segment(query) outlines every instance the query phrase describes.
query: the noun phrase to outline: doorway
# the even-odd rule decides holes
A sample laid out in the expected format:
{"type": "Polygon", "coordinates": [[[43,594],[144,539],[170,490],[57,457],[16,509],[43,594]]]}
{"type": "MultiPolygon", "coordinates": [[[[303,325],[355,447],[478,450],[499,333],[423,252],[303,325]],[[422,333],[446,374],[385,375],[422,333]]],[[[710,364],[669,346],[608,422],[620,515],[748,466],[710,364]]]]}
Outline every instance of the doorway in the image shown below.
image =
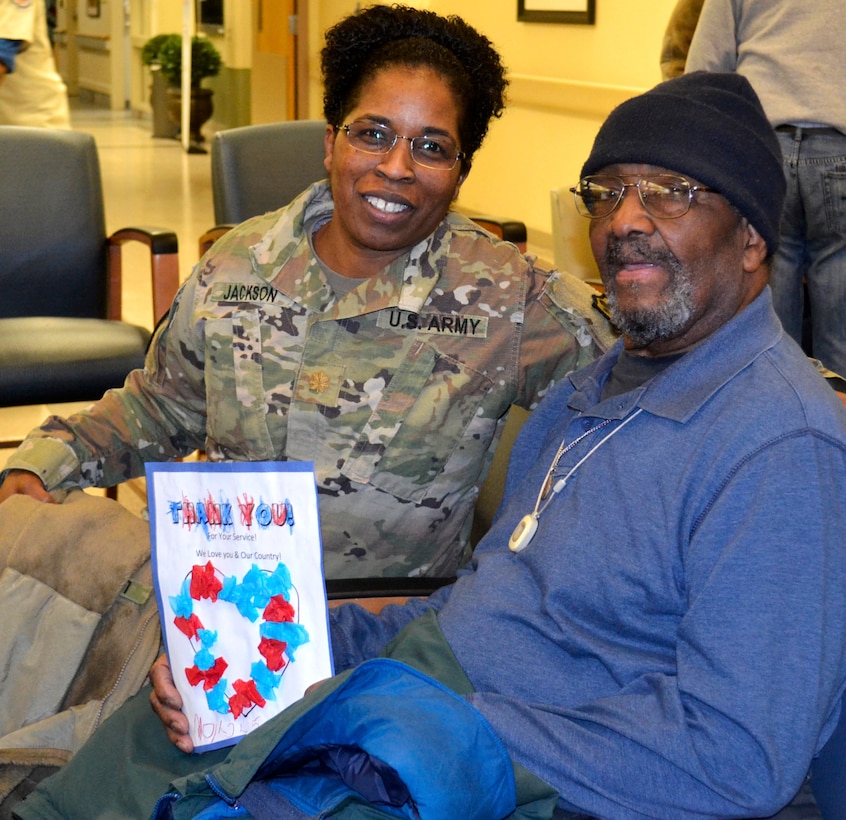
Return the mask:
{"type": "Polygon", "coordinates": [[[250,86],[251,96],[251,123],[256,124],[295,119],[302,115],[304,102],[298,77],[305,73],[301,67],[301,56],[297,53],[306,50],[307,37],[305,30],[306,23],[305,0],[253,0],[254,35],[250,86]]]}

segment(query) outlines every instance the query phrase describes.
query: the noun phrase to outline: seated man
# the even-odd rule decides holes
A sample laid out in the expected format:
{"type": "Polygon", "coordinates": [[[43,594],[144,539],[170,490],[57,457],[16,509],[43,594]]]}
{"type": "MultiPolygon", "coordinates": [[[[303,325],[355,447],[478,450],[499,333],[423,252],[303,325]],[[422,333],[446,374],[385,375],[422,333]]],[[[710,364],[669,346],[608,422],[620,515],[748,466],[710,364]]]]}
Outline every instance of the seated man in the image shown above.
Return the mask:
{"type": "MultiPolygon", "coordinates": [[[[557,811],[607,818],[657,817],[688,818],[765,817],[787,805],[803,784],[811,762],[838,722],[846,678],[846,416],[837,398],[776,320],[767,283],[767,263],[776,245],[784,184],[777,140],[749,83],[739,75],[690,74],[665,83],[617,107],[600,130],[575,191],[579,210],[590,219],[590,239],[622,338],[608,353],[555,388],[526,423],[514,448],[505,498],[497,520],[457,582],[429,598],[371,615],[353,604],[331,612],[336,669],[366,668],[379,653],[410,664],[454,687],[497,734],[518,772],[517,806],[528,775],[557,791],[557,811]]],[[[337,677],[226,751],[193,756],[167,664],[154,667],[152,701],[165,729],[137,698],[107,722],[81,752],[22,805],[20,817],[146,816],[173,779],[195,771],[205,776],[178,781],[175,793],[202,796],[174,798],[173,810],[221,797],[235,807],[251,787],[231,779],[245,761],[265,784],[279,771],[255,765],[307,704],[318,703],[337,677]]],[[[422,756],[417,765],[434,771],[438,761],[422,756]]],[[[305,775],[289,770],[289,783],[305,775]]]]}

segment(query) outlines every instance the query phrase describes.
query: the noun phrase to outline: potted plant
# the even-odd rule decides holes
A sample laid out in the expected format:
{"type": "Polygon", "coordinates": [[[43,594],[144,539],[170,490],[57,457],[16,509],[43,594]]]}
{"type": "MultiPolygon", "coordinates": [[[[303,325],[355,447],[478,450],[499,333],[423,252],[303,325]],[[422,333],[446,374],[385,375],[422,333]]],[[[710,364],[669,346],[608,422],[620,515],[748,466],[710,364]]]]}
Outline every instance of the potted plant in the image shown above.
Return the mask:
{"type": "MultiPolygon", "coordinates": [[[[212,90],[201,87],[201,79],[218,75],[223,63],[218,50],[209,39],[201,37],[193,37],[191,44],[191,86],[190,135],[192,146],[198,149],[203,140],[200,129],[212,114],[212,90]]],[[[182,35],[176,34],[158,34],[146,42],[141,53],[142,61],[151,67],[155,66],[167,85],[168,115],[177,126],[181,124],[182,35]]]]}
{"type": "Polygon", "coordinates": [[[141,60],[144,65],[153,66],[158,66],[158,53],[163,44],[170,38],[180,36],[169,34],[158,34],[149,39],[144,45],[141,52],[141,60]]]}
{"type": "Polygon", "coordinates": [[[152,113],[152,136],[160,138],[176,138],[178,134],[178,124],[173,123],[168,114],[167,82],[161,72],[157,57],[159,49],[166,39],[174,35],[160,34],[149,39],[144,45],[140,54],[142,64],[149,67],[151,74],[150,96],[149,100],[152,113]]]}

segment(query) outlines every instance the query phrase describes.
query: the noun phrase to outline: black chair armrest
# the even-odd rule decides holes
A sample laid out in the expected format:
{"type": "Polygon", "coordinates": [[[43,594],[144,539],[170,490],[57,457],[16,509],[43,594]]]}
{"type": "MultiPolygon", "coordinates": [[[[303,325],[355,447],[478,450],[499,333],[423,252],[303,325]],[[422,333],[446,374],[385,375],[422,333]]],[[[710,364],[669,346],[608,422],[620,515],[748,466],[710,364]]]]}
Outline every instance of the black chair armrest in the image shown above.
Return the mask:
{"type": "Polygon", "coordinates": [[[522,252],[526,253],[527,241],[527,228],[524,222],[488,215],[469,215],[472,220],[501,239],[511,242],[516,245],[522,252]]]}
{"type": "Polygon", "coordinates": [[[351,598],[400,597],[426,596],[434,592],[441,587],[453,582],[456,578],[436,577],[385,577],[381,577],[345,579],[326,579],[327,597],[331,600],[351,598]]]}

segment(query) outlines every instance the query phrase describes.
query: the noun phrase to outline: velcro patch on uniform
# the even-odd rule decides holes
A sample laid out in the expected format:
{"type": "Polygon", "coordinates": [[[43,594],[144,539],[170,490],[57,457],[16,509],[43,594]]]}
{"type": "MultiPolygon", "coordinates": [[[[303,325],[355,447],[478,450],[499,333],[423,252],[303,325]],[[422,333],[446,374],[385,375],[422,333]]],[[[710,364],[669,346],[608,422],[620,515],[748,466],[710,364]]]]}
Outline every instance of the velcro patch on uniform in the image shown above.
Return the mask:
{"type": "Polygon", "coordinates": [[[611,320],[611,314],[607,299],[607,295],[604,292],[591,295],[592,306],[603,315],[606,319],[611,320]]]}
{"type": "Polygon", "coordinates": [[[439,335],[459,336],[486,339],[488,330],[488,317],[433,313],[421,314],[396,308],[381,311],[377,319],[377,326],[383,329],[387,329],[439,335]]]}
{"type": "Polygon", "coordinates": [[[241,303],[246,302],[255,303],[259,302],[266,303],[275,303],[280,295],[278,290],[269,285],[217,282],[212,285],[210,298],[212,302],[223,303],[241,303]]]}

